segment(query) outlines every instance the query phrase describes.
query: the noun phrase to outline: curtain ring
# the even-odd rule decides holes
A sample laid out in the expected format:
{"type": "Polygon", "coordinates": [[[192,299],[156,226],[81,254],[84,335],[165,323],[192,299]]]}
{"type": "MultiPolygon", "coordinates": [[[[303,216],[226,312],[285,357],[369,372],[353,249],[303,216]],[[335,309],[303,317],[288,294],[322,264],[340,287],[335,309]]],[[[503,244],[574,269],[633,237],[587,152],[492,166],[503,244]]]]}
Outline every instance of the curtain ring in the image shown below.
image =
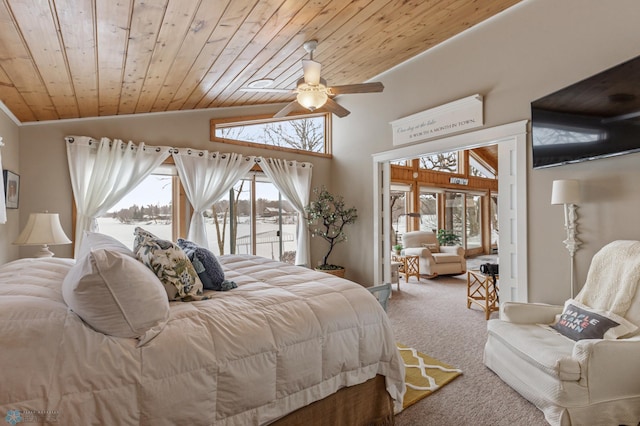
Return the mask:
{"type": "Polygon", "coordinates": [[[204,154],[201,150],[199,153],[199,157],[203,157],[204,154]]]}
{"type": "Polygon", "coordinates": [[[160,147],[157,147],[156,150],[156,152],[160,152],[161,151],[160,147]]]}

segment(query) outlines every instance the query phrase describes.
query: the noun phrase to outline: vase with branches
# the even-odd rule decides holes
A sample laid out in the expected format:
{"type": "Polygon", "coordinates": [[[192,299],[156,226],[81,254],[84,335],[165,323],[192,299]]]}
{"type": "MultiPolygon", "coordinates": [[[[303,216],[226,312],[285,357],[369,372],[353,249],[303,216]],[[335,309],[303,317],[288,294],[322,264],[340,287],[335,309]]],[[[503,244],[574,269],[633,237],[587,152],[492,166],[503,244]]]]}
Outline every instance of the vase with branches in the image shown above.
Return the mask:
{"type": "Polygon", "coordinates": [[[357,211],[356,207],[346,208],[342,196],[332,194],[324,187],[320,188],[314,188],[315,200],[311,202],[305,209],[307,223],[310,229],[312,236],[324,239],[329,245],[328,250],[324,256],[321,264],[317,269],[331,270],[334,269],[343,269],[343,267],[338,265],[329,264],[328,259],[336,245],[347,240],[347,236],[345,232],[345,227],[355,222],[357,218],[357,211]]]}

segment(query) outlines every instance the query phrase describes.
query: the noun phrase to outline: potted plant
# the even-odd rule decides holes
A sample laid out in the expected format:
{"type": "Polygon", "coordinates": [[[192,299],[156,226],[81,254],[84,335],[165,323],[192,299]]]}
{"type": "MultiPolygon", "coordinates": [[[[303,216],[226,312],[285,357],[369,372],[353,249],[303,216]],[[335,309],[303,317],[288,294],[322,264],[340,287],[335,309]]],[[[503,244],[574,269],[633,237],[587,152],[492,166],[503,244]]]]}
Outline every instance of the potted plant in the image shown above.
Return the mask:
{"type": "Polygon", "coordinates": [[[334,195],[327,191],[325,187],[314,188],[315,200],[310,203],[305,209],[307,223],[311,231],[312,236],[318,236],[328,242],[329,246],[328,250],[324,256],[321,264],[315,269],[334,274],[332,275],[344,276],[344,267],[339,265],[330,264],[328,259],[336,245],[347,240],[347,236],[344,230],[345,226],[353,223],[358,219],[356,207],[346,208],[342,196],[334,195]]]}
{"type": "Polygon", "coordinates": [[[403,248],[404,247],[400,244],[395,244],[397,245],[393,245],[392,248],[394,252],[396,255],[400,255],[401,251],[403,248]]]}
{"type": "Polygon", "coordinates": [[[460,237],[452,231],[444,229],[439,229],[437,233],[437,237],[438,241],[441,246],[447,246],[460,245],[461,241],[460,237]]]}

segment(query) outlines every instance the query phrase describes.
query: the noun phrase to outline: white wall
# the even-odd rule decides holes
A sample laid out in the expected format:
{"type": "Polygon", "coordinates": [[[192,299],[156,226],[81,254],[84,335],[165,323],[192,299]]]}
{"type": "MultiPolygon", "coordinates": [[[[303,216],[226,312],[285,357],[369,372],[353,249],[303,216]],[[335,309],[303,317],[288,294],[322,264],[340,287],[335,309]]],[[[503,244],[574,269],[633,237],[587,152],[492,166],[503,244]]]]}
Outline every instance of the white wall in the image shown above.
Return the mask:
{"type": "MultiPolygon", "coordinates": [[[[338,101],[353,112],[348,118],[334,120],[334,153],[336,157],[332,170],[332,187],[360,209],[360,218],[357,228],[350,230],[350,243],[341,247],[338,254],[349,268],[357,268],[356,280],[364,283],[372,279],[373,250],[370,235],[373,226],[371,178],[372,168],[371,154],[393,148],[390,121],[477,93],[484,95],[485,126],[489,127],[530,118],[530,102],[549,93],[634,57],[640,55],[640,2],[633,0],[606,2],[595,0],[567,0],[560,2],[544,0],[527,0],[487,22],[376,78],[386,84],[383,94],[345,96],[338,101]]],[[[640,153],[621,157],[534,171],[528,165],[529,300],[559,303],[569,297],[569,277],[568,254],[562,242],[564,236],[562,207],[550,205],[551,184],[554,179],[575,178],[583,181],[585,200],[579,209],[579,232],[583,245],[576,255],[578,288],[583,284],[592,254],[607,242],[618,238],[640,239],[640,228],[634,219],[640,207],[640,193],[636,190],[640,175],[638,164],[640,153]]]]}
{"type": "MultiPolygon", "coordinates": [[[[1,150],[2,156],[2,168],[20,174],[19,161],[19,137],[18,126],[0,108],[0,135],[5,145],[1,150]]],[[[19,209],[7,209],[7,222],[4,224],[0,224],[0,265],[18,258],[18,246],[12,245],[12,243],[17,237],[20,231],[19,222],[19,209]]],[[[20,189],[20,198],[24,192],[20,189]]],[[[4,197],[4,192],[0,196],[4,197]]]]}

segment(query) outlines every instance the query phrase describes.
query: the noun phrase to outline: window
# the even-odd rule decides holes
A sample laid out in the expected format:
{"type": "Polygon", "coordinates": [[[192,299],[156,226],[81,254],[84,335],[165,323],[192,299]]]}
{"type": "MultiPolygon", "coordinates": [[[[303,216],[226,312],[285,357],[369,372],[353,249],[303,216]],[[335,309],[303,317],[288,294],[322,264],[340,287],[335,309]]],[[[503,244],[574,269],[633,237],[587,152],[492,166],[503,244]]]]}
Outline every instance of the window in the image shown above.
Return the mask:
{"type": "Polygon", "coordinates": [[[452,152],[446,152],[423,156],[419,158],[419,167],[423,169],[442,172],[455,173],[459,173],[459,154],[456,150],[452,152]]]}
{"type": "Polygon", "coordinates": [[[294,264],[297,247],[297,227],[299,215],[289,202],[283,198],[277,188],[261,173],[252,173],[252,175],[236,183],[227,196],[216,202],[212,208],[210,218],[206,220],[207,233],[211,250],[217,254],[252,254],[294,264]]]}
{"type": "Polygon", "coordinates": [[[402,167],[411,167],[411,160],[406,160],[399,160],[391,161],[390,164],[402,167]]]}
{"type": "Polygon", "coordinates": [[[178,225],[174,222],[173,204],[173,189],[175,184],[179,185],[175,165],[163,164],[158,168],[104,215],[98,218],[100,232],[111,236],[120,241],[128,247],[133,249],[134,229],[139,226],[161,238],[169,240],[175,240],[174,236],[178,235],[178,230],[173,228],[178,225]]]}
{"type": "MultiPolygon", "coordinates": [[[[406,214],[407,210],[407,202],[409,198],[410,190],[410,186],[398,185],[392,185],[390,196],[390,205],[392,225],[396,236],[397,237],[407,232],[407,218],[406,214]]],[[[398,238],[397,243],[401,242],[398,238]]]]}
{"type": "Polygon", "coordinates": [[[469,159],[469,174],[472,176],[492,179],[496,179],[496,175],[492,168],[483,161],[477,157],[473,152],[470,152],[469,159]]]}
{"type": "MultiPolygon", "coordinates": [[[[253,254],[294,264],[297,248],[297,226],[299,218],[298,213],[262,172],[251,172],[250,176],[237,182],[229,193],[204,212],[209,248],[215,255],[232,254],[253,254]]],[[[161,238],[174,241],[180,236],[186,236],[187,226],[181,218],[190,217],[186,210],[191,208],[182,190],[175,166],[171,164],[163,164],[107,213],[97,219],[101,232],[109,235],[120,241],[128,247],[132,248],[135,228],[139,226],[161,238]]]]}
{"type": "Polygon", "coordinates": [[[420,230],[427,231],[433,231],[437,232],[438,226],[438,196],[437,192],[423,191],[422,188],[419,196],[421,220],[420,225],[420,230]]]}
{"type": "Polygon", "coordinates": [[[309,153],[316,155],[327,155],[331,154],[330,136],[331,132],[331,114],[327,113],[300,115],[276,119],[270,116],[250,117],[227,119],[217,119],[211,120],[211,140],[220,142],[253,146],[288,151],[309,153]]]}

